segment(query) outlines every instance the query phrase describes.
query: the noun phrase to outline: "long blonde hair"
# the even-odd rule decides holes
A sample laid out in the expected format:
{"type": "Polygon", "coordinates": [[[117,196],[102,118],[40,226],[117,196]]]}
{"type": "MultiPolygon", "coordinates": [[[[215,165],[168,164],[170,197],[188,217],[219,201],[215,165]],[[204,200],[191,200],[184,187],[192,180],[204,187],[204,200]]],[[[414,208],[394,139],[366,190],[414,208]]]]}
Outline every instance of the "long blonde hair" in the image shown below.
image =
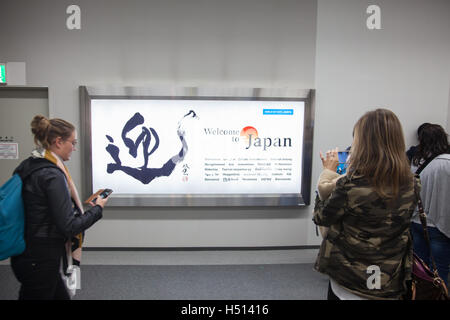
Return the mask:
{"type": "Polygon", "coordinates": [[[351,155],[349,160],[348,169],[350,175],[361,175],[366,178],[380,196],[390,198],[397,198],[401,187],[412,183],[412,174],[406,154],[405,149],[405,142],[402,127],[400,122],[396,115],[391,111],[386,109],[376,109],[365,114],[358,120],[354,127],[354,139],[351,148],[351,155]]]}

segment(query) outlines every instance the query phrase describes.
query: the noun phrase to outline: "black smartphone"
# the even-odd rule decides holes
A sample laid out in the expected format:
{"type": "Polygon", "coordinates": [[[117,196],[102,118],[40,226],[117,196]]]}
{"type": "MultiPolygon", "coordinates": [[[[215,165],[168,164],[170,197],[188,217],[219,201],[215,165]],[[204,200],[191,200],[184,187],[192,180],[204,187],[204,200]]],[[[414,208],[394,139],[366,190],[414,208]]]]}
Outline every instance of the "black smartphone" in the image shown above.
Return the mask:
{"type": "Polygon", "coordinates": [[[105,189],[101,194],[100,192],[100,197],[105,198],[109,196],[113,191],[112,189],[105,189]]]}
{"type": "MultiPolygon", "coordinates": [[[[101,192],[99,196],[102,198],[105,198],[109,196],[113,191],[112,189],[105,189],[105,190],[101,192]]],[[[97,197],[93,199],[92,202],[95,203],[97,199],[97,197]]]]}
{"type": "Polygon", "coordinates": [[[339,174],[345,174],[346,172],[347,167],[347,163],[346,163],[349,153],[348,151],[340,151],[342,152],[338,152],[338,158],[339,164],[336,171],[339,174]]]}

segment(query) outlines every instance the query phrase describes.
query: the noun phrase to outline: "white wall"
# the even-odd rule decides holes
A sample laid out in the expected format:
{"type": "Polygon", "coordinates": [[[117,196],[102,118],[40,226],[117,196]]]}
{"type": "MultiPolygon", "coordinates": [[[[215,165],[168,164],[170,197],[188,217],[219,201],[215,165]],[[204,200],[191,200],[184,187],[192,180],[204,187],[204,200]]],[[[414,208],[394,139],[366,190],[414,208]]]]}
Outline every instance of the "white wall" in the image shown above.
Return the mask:
{"type": "Polygon", "coordinates": [[[449,96],[448,101],[449,101],[448,105],[447,126],[447,133],[450,133],[450,87],[449,90],[449,96]]]}
{"type": "Polygon", "coordinates": [[[338,122],[344,130],[334,130],[332,136],[324,135],[323,141],[315,141],[319,147],[335,144],[345,139],[349,143],[354,122],[367,110],[377,106],[389,107],[398,115],[403,124],[408,145],[414,142],[415,129],[423,122],[433,122],[446,126],[450,67],[450,2],[445,0],[426,1],[416,0],[376,1],[364,0],[328,1],[319,1],[318,10],[318,24],[316,70],[317,105],[316,116],[316,131],[327,130],[338,122]],[[382,15],[382,30],[368,30],[365,26],[365,8],[374,2],[380,6],[382,15]]]}
{"type": "MultiPolygon", "coordinates": [[[[316,115],[314,153],[335,147],[345,147],[351,145],[353,125],[366,111],[381,107],[389,108],[395,112],[402,123],[405,135],[407,148],[416,142],[417,127],[424,122],[438,123],[445,127],[448,112],[450,75],[450,1],[444,0],[425,1],[417,0],[338,0],[318,0],[318,17],[316,57],[316,115]],[[366,26],[366,19],[371,15],[366,13],[366,8],[374,3],[381,8],[381,30],[369,30],[366,26]]],[[[320,161],[315,161],[313,167],[313,179],[317,179],[320,169],[320,161]]]]}
{"type": "MultiPolygon", "coordinates": [[[[0,11],[5,13],[0,21],[0,61],[26,61],[27,85],[49,86],[50,116],[64,118],[79,126],[78,86],[115,85],[134,86],[171,85],[175,86],[266,87],[316,88],[316,101],[314,154],[334,146],[345,147],[351,143],[351,129],[359,116],[376,106],[389,107],[397,113],[404,126],[408,145],[414,143],[414,133],[418,125],[426,121],[446,125],[449,111],[450,43],[450,0],[376,0],[231,0],[227,1],[211,0],[80,0],[76,1],[50,0],[1,0],[0,11]],[[382,17],[382,30],[366,30],[366,9],[369,4],[380,4],[382,17]],[[81,7],[81,30],[66,30],[66,7],[74,2],[81,7]]],[[[179,209],[123,209],[109,208],[105,210],[104,218],[87,232],[86,245],[98,247],[163,247],[292,246],[318,244],[321,240],[315,235],[310,208],[300,209],[223,208],[179,209]]],[[[83,164],[78,153],[68,164],[76,183],[80,185],[83,164]]],[[[316,157],[313,163],[313,189],[320,170],[320,159],[316,157]]]]}

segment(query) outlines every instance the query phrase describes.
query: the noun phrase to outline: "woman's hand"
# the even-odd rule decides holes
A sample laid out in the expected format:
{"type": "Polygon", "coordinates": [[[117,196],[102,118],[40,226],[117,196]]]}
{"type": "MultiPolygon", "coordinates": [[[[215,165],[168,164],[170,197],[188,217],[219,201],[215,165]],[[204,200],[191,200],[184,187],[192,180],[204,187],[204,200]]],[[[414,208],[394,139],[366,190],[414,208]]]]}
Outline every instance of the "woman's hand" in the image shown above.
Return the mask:
{"type": "Polygon", "coordinates": [[[338,148],[336,147],[335,149],[329,150],[326,152],[326,156],[325,158],[320,150],[320,157],[322,161],[323,167],[324,169],[328,169],[332,171],[336,172],[337,168],[339,164],[338,155],[338,148]]]}
{"type": "Polygon", "coordinates": [[[109,197],[103,198],[99,196],[98,196],[95,202],[95,203],[91,201],[90,204],[93,206],[98,205],[102,207],[103,209],[104,207],[107,202],[109,197]]]}

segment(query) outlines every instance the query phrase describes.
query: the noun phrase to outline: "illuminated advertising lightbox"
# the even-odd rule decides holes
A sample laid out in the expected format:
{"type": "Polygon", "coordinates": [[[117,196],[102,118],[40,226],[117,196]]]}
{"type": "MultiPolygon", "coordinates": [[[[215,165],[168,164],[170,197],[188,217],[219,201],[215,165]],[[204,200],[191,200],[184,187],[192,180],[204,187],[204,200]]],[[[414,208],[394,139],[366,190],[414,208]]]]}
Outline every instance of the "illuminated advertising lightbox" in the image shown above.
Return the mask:
{"type": "MultiPolygon", "coordinates": [[[[193,99],[94,99],[90,101],[91,185],[90,192],[107,187],[114,191],[110,201],[116,199],[116,205],[207,205],[283,205],[283,198],[301,199],[304,140],[305,101],[193,99]]],[[[290,200],[285,205],[300,205],[299,201],[290,200]]]]}

